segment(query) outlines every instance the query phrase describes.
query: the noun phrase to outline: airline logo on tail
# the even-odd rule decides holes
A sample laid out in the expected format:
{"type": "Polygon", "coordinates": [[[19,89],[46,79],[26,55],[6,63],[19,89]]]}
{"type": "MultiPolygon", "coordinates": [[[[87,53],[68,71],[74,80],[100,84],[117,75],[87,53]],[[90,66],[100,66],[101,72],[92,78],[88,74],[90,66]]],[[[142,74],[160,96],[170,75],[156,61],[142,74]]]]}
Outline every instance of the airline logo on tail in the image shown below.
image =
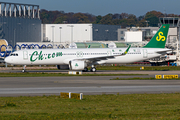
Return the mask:
{"type": "MultiPolygon", "coordinates": [[[[167,39],[165,38],[167,37],[163,36],[163,32],[159,32],[157,37],[156,38],[157,41],[162,41],[160,40],[164,41],[167,39]]],[[[164,28],[164,27],[163,26],[163,28],[164,28]]]]}
{"type": "Polygon", "coordinates": [[[148,44],[143,47],[144,48],[165,48],[165,46],[167,38],[169,28],[169,24],[163,24],[161,27],[149,42],[148,44]]]}

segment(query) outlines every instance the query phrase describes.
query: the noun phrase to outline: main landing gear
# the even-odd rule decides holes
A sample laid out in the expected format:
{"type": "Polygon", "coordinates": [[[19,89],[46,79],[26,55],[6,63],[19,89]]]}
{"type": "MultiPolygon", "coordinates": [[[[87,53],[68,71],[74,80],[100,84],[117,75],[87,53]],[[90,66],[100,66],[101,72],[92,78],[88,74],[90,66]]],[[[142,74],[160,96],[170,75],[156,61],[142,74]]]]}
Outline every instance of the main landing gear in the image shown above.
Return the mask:
{"type": "MultiPolygon", "coordinates": [[[[90,70],[92,72],[96,72],[96,69],[93,65],[90,70]]],[[[88,68],[86,66],[83,71],[84,72],[88,72],[88,68]]]]}
{"type": "Polygon", "coordinates": [[[95,69],[94,65],[92,65],[90,71],[92,72],[96,72],[96,67],[95,69]]]}
{"type": "Polygon", "coordinates": [[[89,70],[92,72],[96,72],[96,68],[94,67],[93,67],[89,70]]]}

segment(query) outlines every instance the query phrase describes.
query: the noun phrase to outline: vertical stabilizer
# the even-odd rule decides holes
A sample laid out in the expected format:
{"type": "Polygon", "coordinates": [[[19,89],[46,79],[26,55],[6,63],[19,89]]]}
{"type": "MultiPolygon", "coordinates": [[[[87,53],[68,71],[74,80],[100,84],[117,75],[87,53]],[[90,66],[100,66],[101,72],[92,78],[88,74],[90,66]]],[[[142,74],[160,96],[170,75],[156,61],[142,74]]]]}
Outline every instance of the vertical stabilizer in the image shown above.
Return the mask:
{"type": "Polygon", "coordinates": [[[165,48],[166,40],[167,40],[167,36],[169,28],[169,24],[163,24],[161,27],[149,42],[146,46],[142,47],[145,48],[165,48]]]}

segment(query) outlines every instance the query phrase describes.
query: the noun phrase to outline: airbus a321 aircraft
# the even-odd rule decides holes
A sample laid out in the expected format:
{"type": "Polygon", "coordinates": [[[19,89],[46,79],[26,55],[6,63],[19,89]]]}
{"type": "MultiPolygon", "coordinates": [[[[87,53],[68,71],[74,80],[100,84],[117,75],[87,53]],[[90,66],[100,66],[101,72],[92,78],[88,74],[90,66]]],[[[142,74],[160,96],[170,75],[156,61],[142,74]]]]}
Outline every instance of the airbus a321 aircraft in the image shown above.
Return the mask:
{"type": "Polygon", "coordinates": [[[91,66],[91,70],[89,70],[95,73],[96,69],[93,65],[106,64],[110,64],[131,63],[146,60],[152,58],[160,56],[171,50],[172,49],[165,49],[165,45],[169,28],[169,24],[163,24],[161,27],[147,45],[142,48],[130,48],[130,46],[127,48],[97,48],[65,49],[27,49],[16,51],[10,54],[10,56],[6,57],[5,60],[6,63],[16,65],[58,65],[56,66],[63,65],[69,65],[71,71],[72,70],[83,70],[88,71],[87,66],[91,66]]]}

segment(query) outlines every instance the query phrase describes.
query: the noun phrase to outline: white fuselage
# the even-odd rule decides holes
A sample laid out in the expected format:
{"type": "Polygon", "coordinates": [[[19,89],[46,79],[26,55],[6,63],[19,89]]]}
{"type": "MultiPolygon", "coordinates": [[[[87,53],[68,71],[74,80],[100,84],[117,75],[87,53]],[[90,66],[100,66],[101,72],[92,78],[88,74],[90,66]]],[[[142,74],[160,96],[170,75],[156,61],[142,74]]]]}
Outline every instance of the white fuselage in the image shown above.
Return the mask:
{"type": "Polygon", "coordinates": [[[5,61],[6,62],[10,64],[19,65],[58,65],[69,64],[69,61],[78,59],[85,59],[92,58],[96,59],[97,57],[108,56],[115,56],[114,58],[108,58],[103,60],[99,60],[93,63],[96,64],[112,64],[127,63],[131,63],[141,61],[152,58],[162,55],[156,52],[163,50],[167,50],[166,49],[156,48],[130,48],[128,53],[126,55],[120,56],[116,56],[121,54],[127,49],[125,48],[116,48],[112,49],[108,48],[87,48],[85,49],[28,49],[16,51],[6,58],[5,61]]]}

